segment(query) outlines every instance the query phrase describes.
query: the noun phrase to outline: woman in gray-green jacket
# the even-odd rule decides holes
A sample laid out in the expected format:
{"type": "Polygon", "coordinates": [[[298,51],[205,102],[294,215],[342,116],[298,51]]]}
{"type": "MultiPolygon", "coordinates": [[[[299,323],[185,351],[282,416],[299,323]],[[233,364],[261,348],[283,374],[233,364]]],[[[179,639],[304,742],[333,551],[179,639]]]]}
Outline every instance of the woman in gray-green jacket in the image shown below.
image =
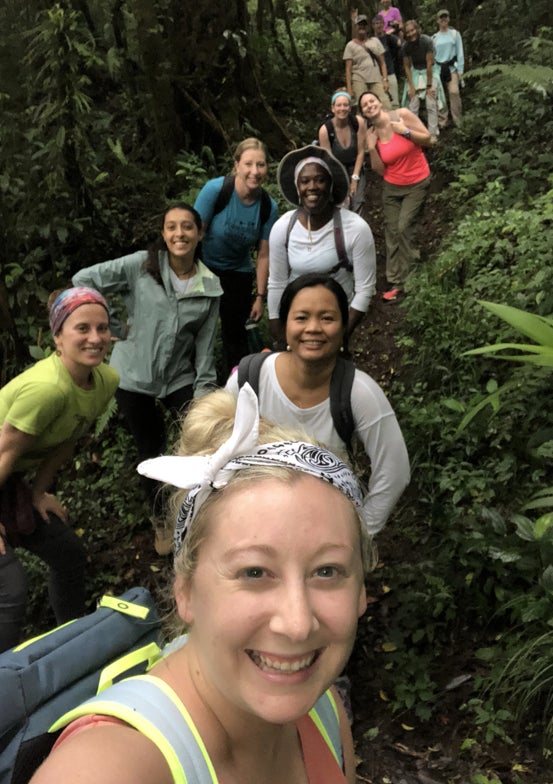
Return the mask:
{"type": "Polygon", "coordinates": [[[192,207],[181,202],[167,208],[163,215],[160,238],[146,251],[141,251],[80,270],[73,278],[73,285],[91,286],[105,294],[118,292],[124,297],[128,318],[123,330],[112,329],[112,335],[122,338],[114,344],[110,363],[120,374],[120,386],[116,393],[117,402],[135,440],[141,461],[163,453],[166,447],[166,433],[162,411],[156,404],[157,399],[176,417],[192,398],[203,394],[216,384],[214,349],[219,303],[222,290],[218,278],[198,259],[198,248],[202,235],[201,215],[192,207]]]}

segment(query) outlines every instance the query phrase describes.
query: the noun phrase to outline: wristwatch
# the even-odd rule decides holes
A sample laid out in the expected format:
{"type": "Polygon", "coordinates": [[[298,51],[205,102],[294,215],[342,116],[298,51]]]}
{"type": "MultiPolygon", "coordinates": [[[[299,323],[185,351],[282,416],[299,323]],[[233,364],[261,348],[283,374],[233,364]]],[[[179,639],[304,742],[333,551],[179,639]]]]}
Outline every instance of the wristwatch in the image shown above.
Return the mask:
{"type": "Polygon", "coordinates": [[[355,174],[352,174],[351,179],[354,181],[360,181],[360,176],[355,174]]]}
{"type": "Polygon", "coordinates": [[[411,131],[408,127],[403,135],[404,139],[405,138],[409,139],[411,135],[411,131]]]}

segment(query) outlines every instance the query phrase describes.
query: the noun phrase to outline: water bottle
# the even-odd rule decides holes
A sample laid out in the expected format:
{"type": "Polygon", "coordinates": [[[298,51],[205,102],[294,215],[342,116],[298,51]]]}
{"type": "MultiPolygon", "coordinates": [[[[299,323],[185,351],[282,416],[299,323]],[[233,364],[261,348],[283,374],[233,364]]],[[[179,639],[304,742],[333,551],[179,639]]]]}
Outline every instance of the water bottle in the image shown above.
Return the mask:
{"type": "Polygon", "coordinates": [[[258,323],[252,319],[247,319],[245,326],[249,353],[257,353],[263,350],[264,346],[258,323]]]}

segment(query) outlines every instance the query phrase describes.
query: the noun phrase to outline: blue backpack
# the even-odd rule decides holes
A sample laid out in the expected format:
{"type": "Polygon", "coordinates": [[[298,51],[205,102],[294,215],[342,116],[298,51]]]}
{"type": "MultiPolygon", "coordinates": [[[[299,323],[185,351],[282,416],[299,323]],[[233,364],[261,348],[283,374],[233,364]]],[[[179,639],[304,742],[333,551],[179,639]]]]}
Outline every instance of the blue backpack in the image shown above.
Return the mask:
{"type": "Polygon", "coordinates": [[[119,597],[103,596],[96,612],[65,624],[44,635],[32,639],[0,655],[0,784],[25,784],[48,754],[56,739],[48,730],[60,716],[112,683],[117,674],[132,675],[145,671],[159,655],[160,621],[150,593],[144,588],[136,587],[119,597]]]}

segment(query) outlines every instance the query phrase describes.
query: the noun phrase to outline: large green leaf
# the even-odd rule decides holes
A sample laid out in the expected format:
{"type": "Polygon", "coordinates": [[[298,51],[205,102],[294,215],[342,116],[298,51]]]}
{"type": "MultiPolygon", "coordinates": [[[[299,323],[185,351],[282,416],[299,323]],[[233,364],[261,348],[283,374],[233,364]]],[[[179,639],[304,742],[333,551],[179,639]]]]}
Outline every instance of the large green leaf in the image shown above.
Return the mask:
{"type": "Polygon", "coordinates": [[[512,326],[519,332],[543,346],[550,346],[553,350],[553,319],[529,313],[520,309],[505,305],[482,300],[480,300],[479,304],[512,326]]]}

